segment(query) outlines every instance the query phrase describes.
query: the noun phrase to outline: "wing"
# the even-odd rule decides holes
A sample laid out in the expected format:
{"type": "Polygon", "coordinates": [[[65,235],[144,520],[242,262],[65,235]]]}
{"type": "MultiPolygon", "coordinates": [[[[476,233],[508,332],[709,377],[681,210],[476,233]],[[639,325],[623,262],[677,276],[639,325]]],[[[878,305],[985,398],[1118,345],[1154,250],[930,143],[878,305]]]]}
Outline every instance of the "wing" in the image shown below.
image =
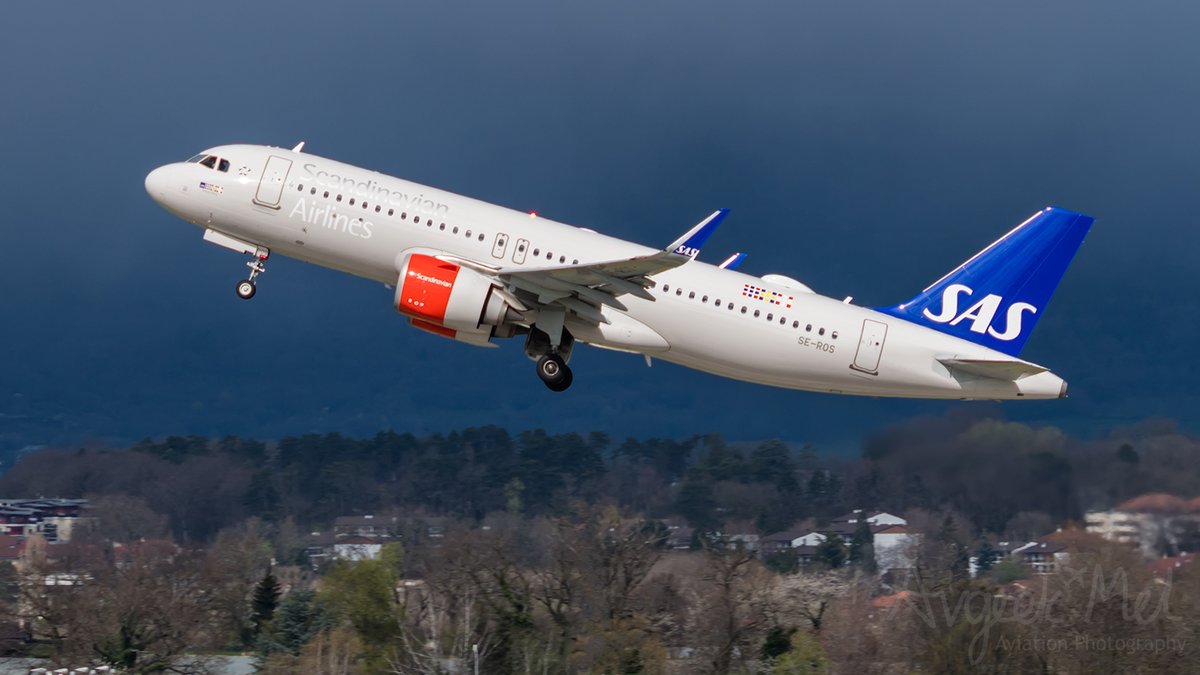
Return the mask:
{"type": "Polygon", "coordinates": [[[656,284],[650,277],[689,262],[699,254],[701,247],[728,213],[728,208],[713,213],[664,249],[648,255],[579,265],[495,268],[452,256],[437,256],[441,259],[480,271],[501,281],[510,297],[505,298],[521,312],[557,304],[569,312],[594,323],[609,323],[599,309],[605,305],[621,310],[627,309],[618,297],[628,294],[651,301],[656,300],[647,290],[656,284]]]}

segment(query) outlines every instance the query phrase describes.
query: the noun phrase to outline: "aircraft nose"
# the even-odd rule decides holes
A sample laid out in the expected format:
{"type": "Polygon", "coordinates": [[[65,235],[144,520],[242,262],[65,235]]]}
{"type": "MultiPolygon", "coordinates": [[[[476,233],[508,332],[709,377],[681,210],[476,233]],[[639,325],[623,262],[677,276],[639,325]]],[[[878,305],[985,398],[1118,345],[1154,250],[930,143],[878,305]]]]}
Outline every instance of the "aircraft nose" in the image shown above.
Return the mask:
{"type": "Polygon", "coordinates": [[[161,204],[166,196],[170,185],[169,176],[169,166],[161,166],[148,173],[145,179],[145,187],[147,192],[152,199],[161,204]]]}

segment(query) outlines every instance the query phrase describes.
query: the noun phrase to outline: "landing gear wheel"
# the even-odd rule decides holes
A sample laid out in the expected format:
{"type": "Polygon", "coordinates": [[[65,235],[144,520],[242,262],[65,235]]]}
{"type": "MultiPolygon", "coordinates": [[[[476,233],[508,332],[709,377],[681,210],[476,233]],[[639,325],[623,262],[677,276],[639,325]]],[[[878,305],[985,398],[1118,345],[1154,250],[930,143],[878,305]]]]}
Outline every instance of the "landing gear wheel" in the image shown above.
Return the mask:
{"type": "Polygon", "coordinates": [[[573,380],[572,372],[563,359],[558,354],[550,353],[541,357],[537,363],[537,371],[538,375],[549,389],[558,392],[566,390],[571,384],[573,380]]]}
{"type": "Polygon", "coordinates": [[[237,294],[241,299],[248,300],[255,296],[256,290],[256,286],[252,281],[247,279],[238,282],[236,289],[237,294]]]}

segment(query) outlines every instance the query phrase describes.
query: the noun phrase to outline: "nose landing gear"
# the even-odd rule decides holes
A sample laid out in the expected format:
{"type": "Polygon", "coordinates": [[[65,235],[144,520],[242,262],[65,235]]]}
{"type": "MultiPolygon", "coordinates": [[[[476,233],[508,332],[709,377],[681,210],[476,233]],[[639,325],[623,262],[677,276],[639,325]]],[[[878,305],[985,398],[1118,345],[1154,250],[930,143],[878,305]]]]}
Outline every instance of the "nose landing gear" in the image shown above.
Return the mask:
{"type": "Polygon", "coordinates": [[[256,287],[255,280],[258,275],[265,272],[265,265],[266,255],[257,256],[252,260],[246,263],[248,268],[251,270],[248,278],[238,282],[236,286],[236,292],[239,297],[244,300],[250,300],[256,293],[256,287]]]}

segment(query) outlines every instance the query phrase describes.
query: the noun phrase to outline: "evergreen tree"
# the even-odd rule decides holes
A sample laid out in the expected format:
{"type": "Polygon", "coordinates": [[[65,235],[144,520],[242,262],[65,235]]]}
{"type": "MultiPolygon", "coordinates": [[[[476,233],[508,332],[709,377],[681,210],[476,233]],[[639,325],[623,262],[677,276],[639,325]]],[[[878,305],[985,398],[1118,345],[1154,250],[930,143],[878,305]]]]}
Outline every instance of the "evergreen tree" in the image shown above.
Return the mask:
{"type": "Polygon", "coordinates": [[[847,554],[843,539],[837,533],[832,533],[817,546],[814,557],[816,561],[831,569],[839,568],[845,563],[847,554]]]}
{"type": "Polygon", "coordinates": [[[1139,453],[1129,444],[1127,443],[1120,446],[1116,454],[1117,460],[1130,464],[1138,464],[1140,460],[1139,453]]]}
{"type": "Polygon", "coordinates": [[[259,639],[259,651],[262,656],[281,652],[298,655],[302,647],[319,633],[334,626],[334,619],[325,604],[320,601],[313,590],[302,589],[292,591],[281,600],[272,620],[266,627],[259,639]]]}
{"type": "Polygon", "coordinates": [[[687,477],[680,489],[676,503],[676,511],[685,518],[695,528],[699,531],[710,531],[716,528],[718,524],[715,512],[716,505],[711,484],[703,478],[692,474],[687,477]]]}
{"type": "Polygon", "coordinates": [[[876,564],[873,545],[874,537],[870,523],[865,519],[865,512],[859,519],[849,547],[849,563],[859,565],[865,572],[875,572],[876,564]]]}
{"type": "Polygon", "coordinates": [[[263,628],[274,616],[280,597],[280,589],[277,578],[269,571],[256,586],[253,594],[252,607],[253,611],[252,618],[255,636],[261,634],[263,628]]]}
{"type": "Polygon", "coordinates": [[[986,537],[982,537],[976,552],[976,566],[978,575],[981,576],[989,573],[996,561],[996,552],[991,543],[986,537]]]}

